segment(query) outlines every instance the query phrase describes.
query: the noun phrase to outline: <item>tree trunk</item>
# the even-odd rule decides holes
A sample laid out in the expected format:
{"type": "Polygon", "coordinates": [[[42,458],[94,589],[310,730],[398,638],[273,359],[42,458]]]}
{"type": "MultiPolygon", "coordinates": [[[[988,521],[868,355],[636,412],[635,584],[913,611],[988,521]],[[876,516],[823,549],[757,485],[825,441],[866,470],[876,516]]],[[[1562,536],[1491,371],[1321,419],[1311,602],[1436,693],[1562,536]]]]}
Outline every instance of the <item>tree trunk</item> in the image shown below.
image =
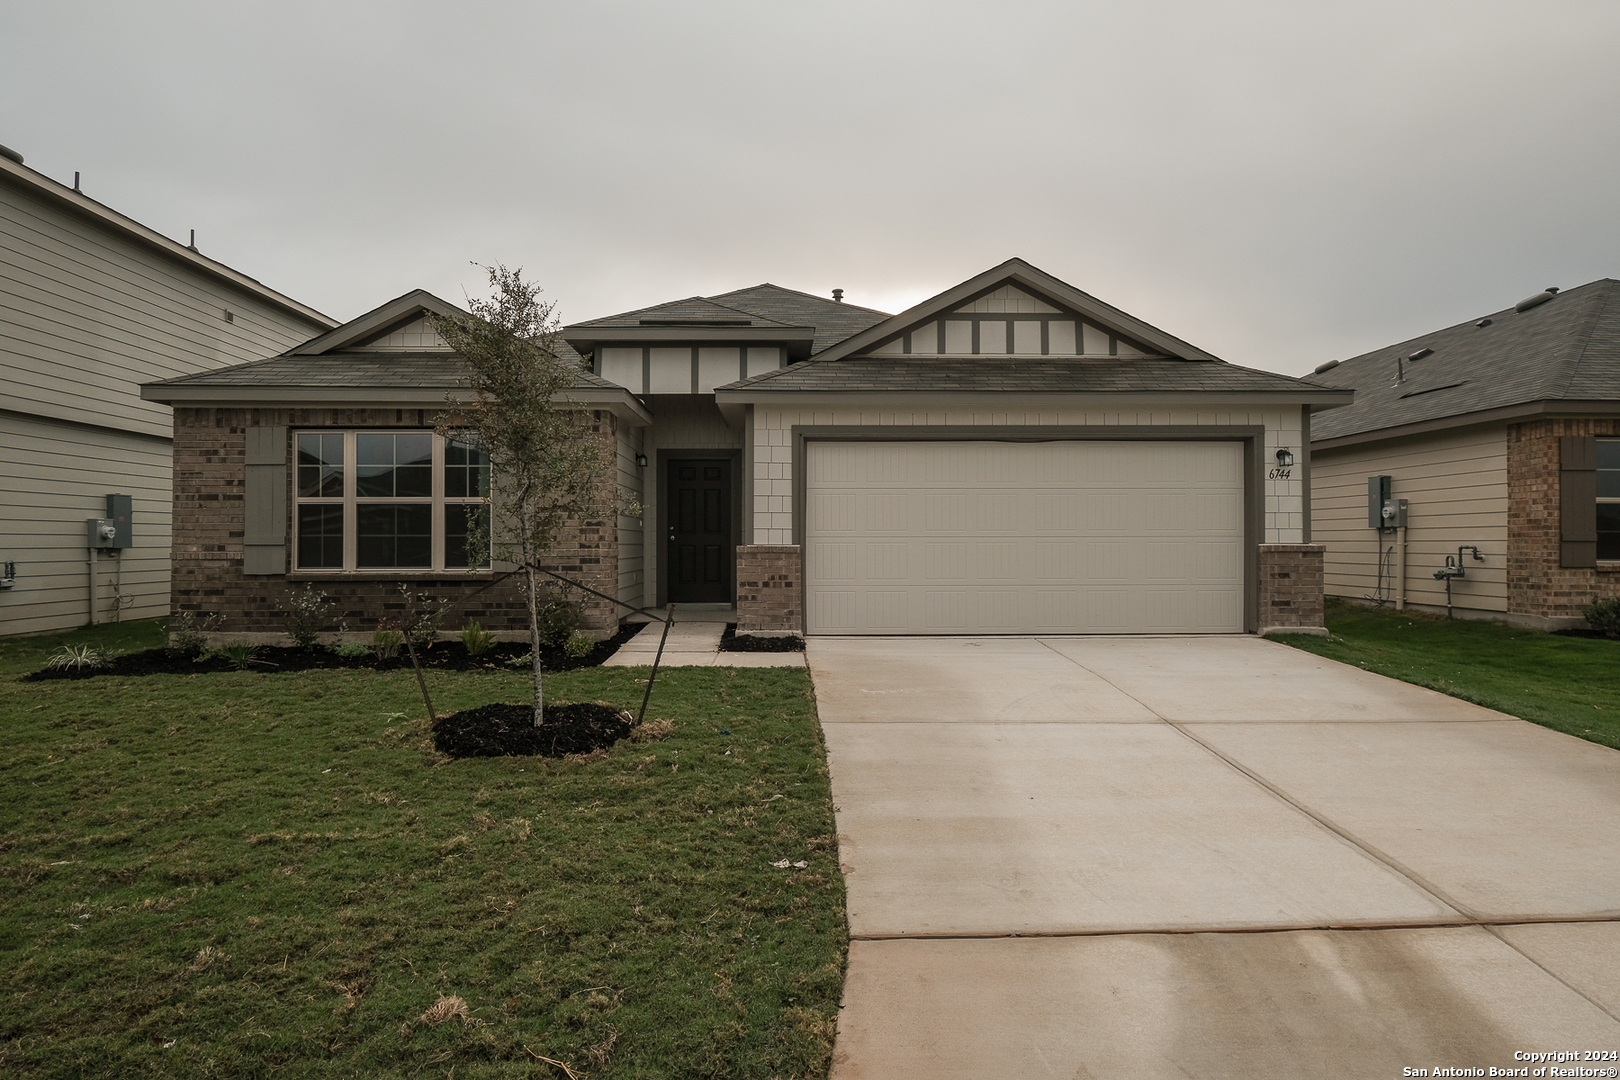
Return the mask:
{"type": "Polygon", "coordinates": [[[531,656],[532,662],[534,725],[538,728],[542,723],[544,704],[542,681],[541,638],[539,613],[540,607],[539,593],[540,585],[540,575],[531,557],[525,552],[525,570],[527,578],[527,596],[531,634],[531,656]]]}

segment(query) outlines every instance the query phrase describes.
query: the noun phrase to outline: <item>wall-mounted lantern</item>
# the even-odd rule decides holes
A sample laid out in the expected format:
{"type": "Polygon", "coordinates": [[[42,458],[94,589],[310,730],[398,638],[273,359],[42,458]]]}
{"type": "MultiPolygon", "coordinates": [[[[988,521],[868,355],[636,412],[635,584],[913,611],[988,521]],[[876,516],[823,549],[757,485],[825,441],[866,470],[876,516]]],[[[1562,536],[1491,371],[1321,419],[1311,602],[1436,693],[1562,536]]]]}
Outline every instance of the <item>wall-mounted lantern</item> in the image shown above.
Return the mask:
{"type": "Polygon", "coordinates": [[[648,463],[648,457],[643,453],[637,453],[634,460],[637,466],[643,468],[647,467],[648,463]]]}
{"type": "Polygon", "coordinates": [[[1278,468],[1288,468],[1293,466],[1295,462],[1294,456],[1288,448],[1279,448],[1275,454],[1276,463],[1278,468]]]}

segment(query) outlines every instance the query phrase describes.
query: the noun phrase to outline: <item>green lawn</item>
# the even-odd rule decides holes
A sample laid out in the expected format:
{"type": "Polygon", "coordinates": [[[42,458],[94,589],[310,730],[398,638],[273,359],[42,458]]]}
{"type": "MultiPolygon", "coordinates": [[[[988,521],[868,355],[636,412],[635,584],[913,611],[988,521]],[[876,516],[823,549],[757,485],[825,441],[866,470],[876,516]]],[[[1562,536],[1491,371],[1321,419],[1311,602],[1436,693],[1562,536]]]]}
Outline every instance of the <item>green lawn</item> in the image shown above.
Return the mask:
{"type": "Polygon", "coordinates": [[[1620,640],[1570,638],[1492,623],[1370,608],[1329,599],[1326,622],[1331,636],[1278,635],[1275,641],[1473,702],[1604,745],[1620,749],[1620,640]]]}
{"type": "MultiPolygon", "coordinates": [[[[446,760],[432,750],[421,700],[410,672],[243,673],[18,683],[64,639],[139,648],[158,635],[150,622],[0,643],[0,777],[8,793],[0,822],[0,993],[0,1073],[8,1077],[564,1077],[547,1057],[591,1077],[823,1077],[827,1070],[847,943],[825,760],[809,681],[802,669],[664,669],[648,714],[676,725],[664,740],[624,743],[596,761],[446,760]],[[444,998],[461,998],[467,1014],[435,1025],[421,1017],[444,998]],[[805,870],[770,866],[782,858],[809,863],[805,870]]],[[[524,673],[428,674],[439,711],[524,698],[524,673]]],[[[553,698],[639,705],[646,669],[593,669],[550,677],[553,698]]]]}

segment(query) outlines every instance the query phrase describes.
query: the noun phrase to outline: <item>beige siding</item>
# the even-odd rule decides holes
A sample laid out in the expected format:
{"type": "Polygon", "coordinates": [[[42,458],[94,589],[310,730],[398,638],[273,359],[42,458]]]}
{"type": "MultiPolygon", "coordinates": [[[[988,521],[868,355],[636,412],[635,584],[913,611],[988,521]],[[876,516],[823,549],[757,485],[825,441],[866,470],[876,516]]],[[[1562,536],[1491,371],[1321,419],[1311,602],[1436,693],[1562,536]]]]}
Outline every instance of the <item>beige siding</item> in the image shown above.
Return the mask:
{"type": "Polygon", "coordinates": [[[1395,533],[1378,533],[1367,526],[1367,477],[1391,475],[1393,497],[1408,500],[1406,598],[1412,604],[1445,606],[1446,585],[1432,576],[1461,545],[1477,545],[1485,562],[1465,561],[1466,576],[1451,583],[1455,607],[1494,612],[1506,611],[1507,490],[1505,429],[1497,425],[1312,453],[1313,540],[1326,545],[1325,582],[1326,594],[1355,598],[1398,597],[1394,566],[1395,533]],[[1380,547],[1385,553],[1385,577],[1379,581],[1380,547]]]}
{"type": "Polygon", "coordinates": [[[271,356],[325,329],[8,185],[0,185],[0,275],[8,279],[0,298],[0,379],[10,408],[27,413],[168,437],[171,423],[168,406],[139,400],[138,384],[271,356]]]}
{"type": "MultiPolygon", "coordinates": [[[[172,417],[168,406],[139,400],[139,384],[275,355],[329,328],[139,241],[116,226],[82,216],[27,188],[0,181],[0,367],[0,446],[5,456],[0,509],[0,560],[17,562],[18,585],[0,596],[0,635],[69,629],[90,619],[85,519],[104,515],[107,492],[133,495],[137,547],[122,561],[120,592],[135,601],[121,609],[124,618],[150,617],[168,611],[172,417]]],[[[114,562],[103,559],[104,604],[110,601],[114,562]]]]}
{"type": "Polygon", "coordinates": [[[165,615],[169,609],[169,555],[171,510],[170,441],[8,416],[0,418],[0,501],[23,511],[0,514],[0,559],[16,563],[16,586],[0,594],[0,627],[10,635],[72,628],[91,621],[86,520],[105,516],[107,493],[131,495],[134,546],[117,559],[100,558],[98,622],[114,618],[114,589],[127,600],[116,613],[125,620],[165,615]]]}

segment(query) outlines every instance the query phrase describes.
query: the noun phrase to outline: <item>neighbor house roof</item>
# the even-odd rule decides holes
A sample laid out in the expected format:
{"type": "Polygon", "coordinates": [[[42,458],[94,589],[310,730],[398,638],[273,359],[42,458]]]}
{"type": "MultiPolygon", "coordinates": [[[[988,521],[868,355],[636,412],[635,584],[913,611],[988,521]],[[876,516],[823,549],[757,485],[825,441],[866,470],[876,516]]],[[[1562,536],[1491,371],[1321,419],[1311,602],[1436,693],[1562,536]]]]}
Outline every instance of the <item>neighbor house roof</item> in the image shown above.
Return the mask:
{"type": "Polygon", "coordinates": [[[1357,440],[1538,412],[1580,410],[1620,411],[1620,280],[1601,279],[1568,291],[1539,294],[1515,306],[1318,369],[1310,378],[1316,382],[1355,390],[1355,402],[1313,421],[1312,441],[1357,440]]]}

